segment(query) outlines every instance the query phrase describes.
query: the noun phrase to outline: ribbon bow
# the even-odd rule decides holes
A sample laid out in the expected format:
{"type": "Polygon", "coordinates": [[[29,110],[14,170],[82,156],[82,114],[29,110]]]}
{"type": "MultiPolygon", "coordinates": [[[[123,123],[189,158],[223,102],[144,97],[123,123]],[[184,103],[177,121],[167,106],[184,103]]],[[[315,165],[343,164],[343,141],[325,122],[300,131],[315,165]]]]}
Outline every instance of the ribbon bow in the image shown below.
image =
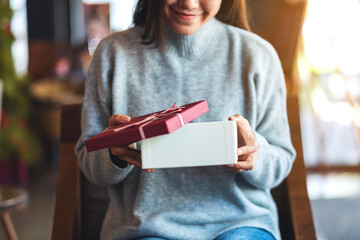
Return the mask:
{"type": "Polygon", "coordinates": [[[121,127],[121,126],[112,130],[115,132],[121,131],[130,127],[139,126],[139,131],[141,138],[142,139],[146,139],[145,133],[143,128],[147,125],[156,120],[168,117],[176,114],[180,121],[182,127],[184,124],[182,117],[180,113],[184,107],[185,106],[175,107],[176,103],[172,106],[172,107],[165,110],[164,111],[152,114],[144,119],[140,121],[121,127]]]}

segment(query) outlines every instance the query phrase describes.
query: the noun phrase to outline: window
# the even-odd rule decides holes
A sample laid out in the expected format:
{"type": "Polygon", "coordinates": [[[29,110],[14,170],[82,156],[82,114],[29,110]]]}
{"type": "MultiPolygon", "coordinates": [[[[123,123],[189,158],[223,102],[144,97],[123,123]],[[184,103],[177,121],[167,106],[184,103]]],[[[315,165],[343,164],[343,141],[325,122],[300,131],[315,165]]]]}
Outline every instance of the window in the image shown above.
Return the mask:
{"type": "Polygon", "coordinates": [[[303,26],[303,51],[299,59],[299,66],[302,82],[302,116],[305,160],[308,166],[317,165],[359,165],[360,159],[359,149],[360,145],[360,46],[360,29],[358,25],[360,21],[360,2],[356,0],[343,1],[339,0],[308,0],[307,14],[303,26]]]}
{"type": "Polygon", "coordinates": [[[26,4],[26,0],[10,0],[10,5],[14,12],[14,14],[11,23],[11,29],[16,39],[12,47],[12,52],[14,60],[15,66],[17,72],[22,75],[27,72],[28,60],[28,54],[27,31],[27,23],[26,4]]]}

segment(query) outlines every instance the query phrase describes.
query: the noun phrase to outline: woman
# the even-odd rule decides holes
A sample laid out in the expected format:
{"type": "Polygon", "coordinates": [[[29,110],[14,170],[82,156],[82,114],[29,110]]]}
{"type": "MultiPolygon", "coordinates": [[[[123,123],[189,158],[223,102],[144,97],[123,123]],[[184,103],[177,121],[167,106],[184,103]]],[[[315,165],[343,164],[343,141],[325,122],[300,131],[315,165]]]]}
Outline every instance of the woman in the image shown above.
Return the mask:
{"type": "Polygon", "coordinates": [[[276,209],[269,190],[281,182],[290,171],[295,155],[290,138],[286,109],[286,91],[280,62],[272,46],[248,30],[245,0],[139,0],[134,15],[135,27],[124,32],[115,33],[104,39],[98,47],[93,57],[88,76],[83,107],[82,123],[83,131],[76,148],[81,169],[90,180],[96,184],[108,187],[111,201],[102,227],[101,239],[280,239],[276,209]],[[234,165],[190,168],[161,169],[142,171],[141,166],[141,153],[132,146],[120,146],[88,153],[84,146],[84,140],[109,127],[129,121],[133,117],[167,108],[174,100],[180,105],[204,99],[208,101],[210,112],[198,118],[197,121],[215,121],[228,119],[237,121],[239,137],[238,163],[234,165]]]}

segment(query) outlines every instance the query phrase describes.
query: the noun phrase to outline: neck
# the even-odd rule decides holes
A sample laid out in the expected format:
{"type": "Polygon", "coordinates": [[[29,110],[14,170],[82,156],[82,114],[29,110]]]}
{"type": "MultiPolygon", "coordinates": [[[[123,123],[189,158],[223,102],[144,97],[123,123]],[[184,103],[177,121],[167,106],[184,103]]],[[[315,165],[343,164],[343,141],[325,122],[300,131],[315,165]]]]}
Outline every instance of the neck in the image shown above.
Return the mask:
{"type": "Polygon", "coordinates": [[[210,20],[196,32],[190,35],[183,35],[178,33],[173,30],[165,20],[164,25],[164,37],[165,41],[166,49],[179,55],[184,57],[197,55],[202,53],[206,49],[215,41],[221,36],[221,31],[220,22],[214,18],[210,20]]]}

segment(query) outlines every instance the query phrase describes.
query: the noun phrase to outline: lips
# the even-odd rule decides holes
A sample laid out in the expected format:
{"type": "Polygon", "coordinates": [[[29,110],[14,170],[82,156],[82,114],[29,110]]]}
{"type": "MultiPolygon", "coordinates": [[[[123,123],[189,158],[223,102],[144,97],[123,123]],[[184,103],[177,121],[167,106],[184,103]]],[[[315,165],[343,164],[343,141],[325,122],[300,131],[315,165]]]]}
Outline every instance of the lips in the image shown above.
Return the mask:
{"type": "Polygon", "coordinates": [[[190,13],[192,14],[182,12],[180,11],[175,10],[177,9],[171,8],[170,8],[176,15],[182,19],[187,20],[192,20],[201,14],[198,13],[190,13]]]}

